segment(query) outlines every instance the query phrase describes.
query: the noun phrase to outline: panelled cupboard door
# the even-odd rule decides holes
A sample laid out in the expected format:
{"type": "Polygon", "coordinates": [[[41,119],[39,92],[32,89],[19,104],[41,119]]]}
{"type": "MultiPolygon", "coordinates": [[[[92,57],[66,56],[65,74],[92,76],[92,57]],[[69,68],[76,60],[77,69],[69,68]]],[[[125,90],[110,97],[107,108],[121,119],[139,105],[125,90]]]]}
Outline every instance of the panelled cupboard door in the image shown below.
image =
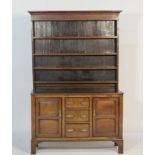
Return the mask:
{"type": "Polygon", "coordinates": [[[93,136],[98,137],[96,136],[107,137],[117,137],[118,135],[118,98],[111,98],[99,97],[95,97],[97,98],[93,98],[93,132],[93,136]]]}
{"type": "Polygon", "coordinates": [[[41,97],[43,98],[36,98],[36,116],[37,136],[40,137],[61,137],[61,108],[62,104],[61,102],[61,98],[54,98],[56,97],[51,98],[47,98],[41,97]]]}

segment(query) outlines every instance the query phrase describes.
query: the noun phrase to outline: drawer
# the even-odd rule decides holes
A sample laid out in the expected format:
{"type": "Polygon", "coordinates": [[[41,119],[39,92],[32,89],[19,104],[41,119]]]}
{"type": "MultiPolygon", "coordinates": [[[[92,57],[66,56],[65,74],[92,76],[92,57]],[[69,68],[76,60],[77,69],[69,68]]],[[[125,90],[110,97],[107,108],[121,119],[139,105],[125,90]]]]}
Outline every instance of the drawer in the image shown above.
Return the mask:
{"type": "Polygon", "coordinates": [[[90,133],[89,128],[89,124],[66,124],[66,128],[65,133],[66,137],[89,137],[90,133]]]}
{"type": "Polygon", "coordinates": [[[89,106],[89,98],[76,97],[74,98],[65,98],[65,107],[68,108],[88,108],[89,106]]]}
{"type": "Polygon", "coordinates": [[[67,122],[72,121],[76,121],[74,122],[78,121],[82,121],[80,122],[85,121],[89,121],[89,111],[87,110],[67,110],[65,115],[65,119],[67,122]]]}

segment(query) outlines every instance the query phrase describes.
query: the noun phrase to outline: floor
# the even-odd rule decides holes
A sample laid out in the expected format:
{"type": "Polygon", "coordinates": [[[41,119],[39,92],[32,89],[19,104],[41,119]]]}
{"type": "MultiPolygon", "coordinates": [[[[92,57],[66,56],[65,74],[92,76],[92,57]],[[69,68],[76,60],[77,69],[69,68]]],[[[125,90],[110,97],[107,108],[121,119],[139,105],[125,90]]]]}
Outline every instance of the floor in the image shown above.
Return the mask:
{"type": "MultiPolygon", "coordinates": [[[[117,149],[112,142],[52,142],[48,143],[43,143],[39,144],[39,150],[37,150],[37,154],[35,155],[80,155],[105,155],[117,155],[117,149]]],[[[142,155],[142,138],[141,136],[133,135],[127,136],[125,136],[124,141],[125,139],[124,148],[124,155],[142,155]]],[[[13,144],[13,155],[30,155],[30,143],[27,141],[21,142],[21,140],[17,140],[16,143],[13,144]]]]}

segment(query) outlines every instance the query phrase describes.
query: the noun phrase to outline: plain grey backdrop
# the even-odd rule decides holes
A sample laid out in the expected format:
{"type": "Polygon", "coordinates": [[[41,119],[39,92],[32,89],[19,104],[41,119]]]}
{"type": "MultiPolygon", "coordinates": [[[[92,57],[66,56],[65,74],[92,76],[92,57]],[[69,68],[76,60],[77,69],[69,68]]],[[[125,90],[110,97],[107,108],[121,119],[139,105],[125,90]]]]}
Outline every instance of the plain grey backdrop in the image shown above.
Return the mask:
{"type": "MultiPolygon", "coordinates": [[[[31,59],[32,61],[31,52],[31,28],[30,15],[28,14],[28,10],[121,10],[123,11],[120,16],[120,71],[119,75],[120,79],[120,90],[124,92],[124,132],[125,144],[126,152],[130,154],[131,149],[134,155],[134,143],[139,143],[142,139],[142,4],[141,0],[106,0],[108,1],[100,0],[13,0],[13,68],[13,132],[13,154],[16,155],[18,154],[23,155],[29,154],[30,150],[31,130],[31,103],[30,94],[32,90],[32,66],[31,59]],[[130,137],[138,137],[131,141],[130,137]]],[[[85,146],[91,147],[100,146],[101,143],[86,143],[85,146]]],[[[64,145],[70,146],[70,144],[61,143],[60,148],[64,145]]],[[[57,153],[65,153],[65,151],[57,151],[57,153]]],[[[105,154],[110,154],[110,152],[106,152],[105,154]]],[[[56,148],[57,144],[53,144],[56,148]]],[[[43,151],[39,153],[43,155],[43,151]]],[[[83,145],[77,144],[82,147],[83,145]]],[[[116,154],[115,150],[113,153],[116,154]]],[[[75,150],[71,153],[75,152],[75,150]]]]}

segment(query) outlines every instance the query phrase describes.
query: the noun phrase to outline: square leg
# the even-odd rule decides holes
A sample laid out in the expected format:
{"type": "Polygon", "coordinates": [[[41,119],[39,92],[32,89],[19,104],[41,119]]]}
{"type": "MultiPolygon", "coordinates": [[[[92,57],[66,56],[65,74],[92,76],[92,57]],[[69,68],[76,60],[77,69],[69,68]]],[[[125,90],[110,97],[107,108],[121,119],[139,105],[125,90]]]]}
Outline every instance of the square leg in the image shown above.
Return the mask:
{"type": "Polygon", "coordinates": [[[123,140],[119,140],[115,141],[115,146],[118,146],[118,152],[119,154],[123,154],[124,150],[123,144],[123,140]]]}
{"type": "Polygon", "coordinates": [[[118,146],[116,142],[114,142],[114,146],[118,146]]]}
{"type": "Polygon", "coordinates": [[[35,141],[31,141],[31,154],[36,154],[36,142],[35,141]]]}

